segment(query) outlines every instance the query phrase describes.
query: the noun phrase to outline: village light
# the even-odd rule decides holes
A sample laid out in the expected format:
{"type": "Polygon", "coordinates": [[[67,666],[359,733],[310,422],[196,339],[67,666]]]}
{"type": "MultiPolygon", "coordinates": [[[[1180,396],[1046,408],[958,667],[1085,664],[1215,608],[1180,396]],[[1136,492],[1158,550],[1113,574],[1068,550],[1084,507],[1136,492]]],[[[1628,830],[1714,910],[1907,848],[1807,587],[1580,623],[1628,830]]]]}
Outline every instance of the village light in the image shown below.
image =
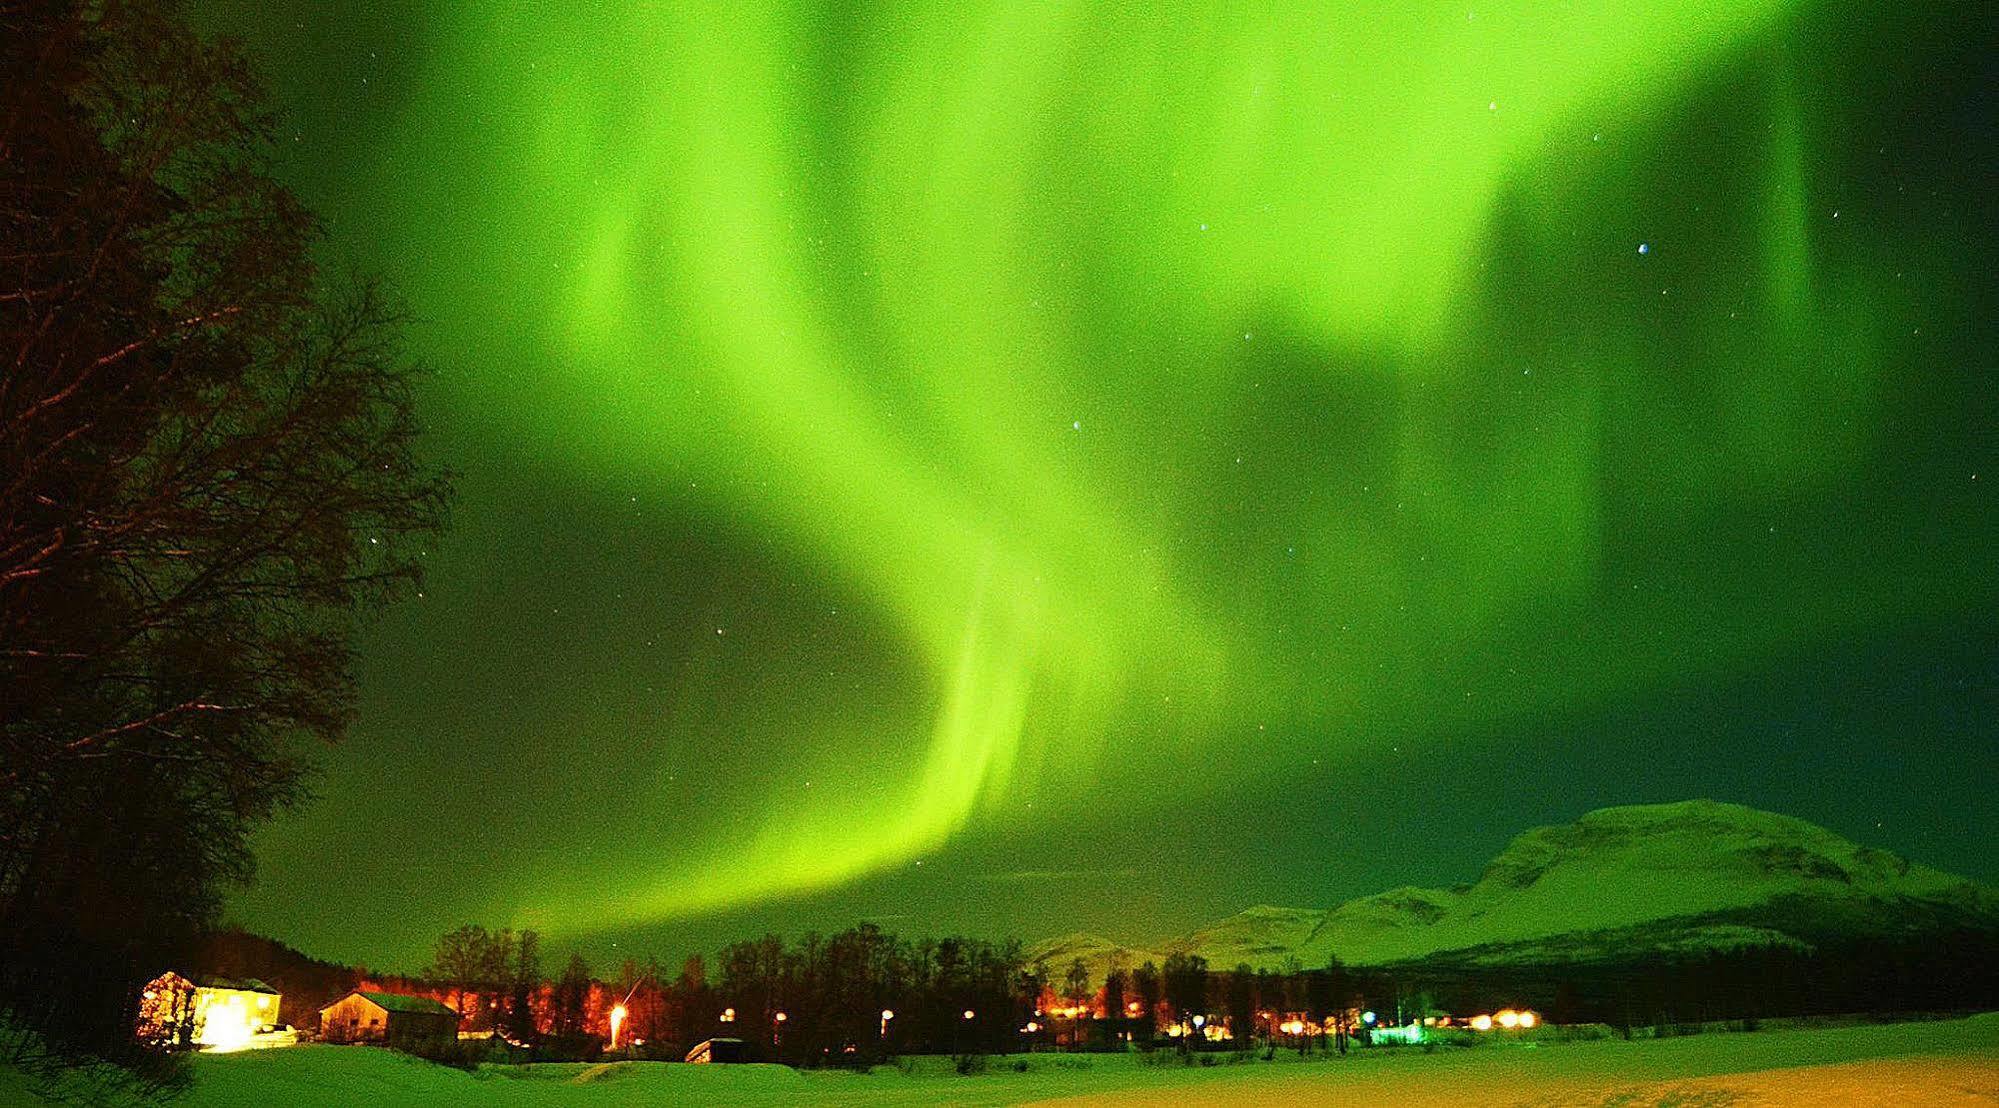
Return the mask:
{"type": "Polygon", "coordinates": [[[975,1011],[969,1008],[963,1011],[963,1018],[968,1021],[974,1019],[975,1011]]]}
{"type": "Polygon", "coordinates": [[[1476,1030],[1481,1031],[1489,1031],[1493,1026],[1493,1017],[1485,1014],[1481,1014],[1474,1017],[1471,1022],[1471,1026],[1476,1030]]]}
{"type": "Polygon", "coordinates": [[[1023,1030],[1029,1034],[1037,1033],[1041,1028],[1039,1023],[1034,1021],[1029,1021],[1025,1026],[1023,1030]]]}
{"type": "Polygon", "coordinates": [[[736,1010],[732,1007],[727,1007],[722,1012],[720,1018],[720,1022],[734,1022],[736,1018],[736,1010]]]}
{"type": "Polygon", "coordinates": [[[1378,1018],[1375,1012],[1370,1010],[1362,1013],[1362,1022],[1370,1025],[1374,1024],[1378,1018]]]}
{"type": "Polygon", "coordinates": [[[1192,1024],[1194,1028],[1199,1029],[1205,1024],[1207,1018],[1203,1015],[1195,1015],[1192,1019],[1192,1024]]]}
{"type": "Polygon", "coordinates": [[[1138,1014],[1141,1008],[1140,1002],[1132,1001],[1127,1004],[1127,1011],[1134,1016],[1138,1014]]]}
{"type": "Polygon", "coordinates": [[[616,1051],[620,1035],[621,1028],[628,1014],[627,1008],[622,1002],[613,1007],[609,1015],[610,1037],[610,1049],[616,1051]]]}
{"type": "Polygon", "coordinates": [[[203,1015],[201,1033],[197,1041],[219,1053],[240,1049],[246,1046],[254,1035],[254,1025],[239,996],[231,996],[221,1003],[211,1002],[206,1005],[203,1015]]]}
{"type": "Polygon", "coordinates": [[[1496,1017],[1497,1021],[1503,1028],[1510,1029],[1518,1027],[1520,1023],[1520,1016],[1517,1011],[1509,1008],[1501,1010],[1496,1017]]]}
{"type": "Polygon", "coordinates": [[[773,1017],[775,1022],[782,1023],[788,1021],[788,1014],[782,1011],[778,1011],[773,1017]]]}
{"type": "Polygon", "coordinates": [[[881,1012],[881,1016],[880,1033],[882,1037],[886,1038],[888,1023],[894,1018],[895,1014],[893,1010],[885,1008],[881,1012]]]}
{"type": "Polygon", "coordinates": [[[1537,1014],[1530,1010],[1519,1013],[1519,1026],[1524,1029],[1528,1029],[1534,1027],[1539,1021],[1537,1014]]]}

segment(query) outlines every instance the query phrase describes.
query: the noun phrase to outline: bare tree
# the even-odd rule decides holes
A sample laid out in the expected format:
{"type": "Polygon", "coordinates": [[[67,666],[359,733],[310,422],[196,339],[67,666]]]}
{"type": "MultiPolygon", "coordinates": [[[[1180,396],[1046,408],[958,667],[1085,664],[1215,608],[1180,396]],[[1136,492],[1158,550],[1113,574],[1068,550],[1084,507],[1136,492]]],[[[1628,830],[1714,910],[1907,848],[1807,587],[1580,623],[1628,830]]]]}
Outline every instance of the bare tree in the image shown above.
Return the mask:
{"type": "Polygon", "coordinates": [[[493,998],[507,983],[514,938],[510,929],[491,933],[481,925],[467,924],[441,935],[435,950],[433,960],[423,975],[434,983],[448,986],[453,992],[452,1007],[463,1016],[473,1017],[472,1027],[483,1028],[482,1018],[493,998]],[[482,1002],[479,1013],[467,1013],[465,998],[469,992],[482,1002]]]}
{"type": "Polygon", "coordinates": [[[1072,1016],[1071,1031],[1072,1046],[1078,1050],[1084,1046],[1086,1022],[1094,996],[1089,973],[1084,961],[1080,957],[1073,960],[1065,973],[1063,995],[1072,1007],[1079,1010],[1072,1016]]]}
{"type": "Polygon", "coordinates": [[[223,885],[249,877],[248,829],[301,796],[312,743],[339,739],[353,714],[350,640],[359,617],[416,585],[425,544],[442,523],[448,485],[417,458],[411,365],[398,347],[399,314],[372,284],[329,285],[311,263],[317,223],[268,169],[274,121],[241,50],[193,35],[172,3],[32,1],[0,7],[0,497],[0,1003],[52,1041],[107,1048],[130,1028],[137,988],[173,946],[214,917],[223,885]]]}

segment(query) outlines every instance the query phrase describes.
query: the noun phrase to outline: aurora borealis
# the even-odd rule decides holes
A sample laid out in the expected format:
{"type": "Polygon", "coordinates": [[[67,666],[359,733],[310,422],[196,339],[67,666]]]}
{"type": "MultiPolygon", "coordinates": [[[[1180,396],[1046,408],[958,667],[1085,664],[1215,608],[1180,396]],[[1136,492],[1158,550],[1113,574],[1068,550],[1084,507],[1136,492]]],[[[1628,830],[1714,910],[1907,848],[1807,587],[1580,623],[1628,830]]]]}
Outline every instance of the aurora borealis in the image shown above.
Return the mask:
{"type": "Polygon", "coordinates": [[[788,929],[894,912],[924,926],[1042,934],[1089,923],[1160,930],[1262,900],[1324,904],[1398,883],[1456,881],[1520,827],[1608,804],[1712,795],[1795,814],[1930,863],[1991,879],[1999,741],[1994,683],[1999,396],[1993,362],[1990,18],[1971,5],[1637,2],[1580,4],[792,4],[203,4],[209,23],[248,35],[290,113],[287,171],[329,222],[328,252],[397,280],[419,318],[411,344],[439,370],[426,403],[439,451],[463,474],[464,499],[422,599],[390,614],[363,649],[365,713],[310,807],[270,829],[243,919],[336,958],[402,960],[463,919],[539,927],[565,943],[671,943],[719,920],[788,929]]]}

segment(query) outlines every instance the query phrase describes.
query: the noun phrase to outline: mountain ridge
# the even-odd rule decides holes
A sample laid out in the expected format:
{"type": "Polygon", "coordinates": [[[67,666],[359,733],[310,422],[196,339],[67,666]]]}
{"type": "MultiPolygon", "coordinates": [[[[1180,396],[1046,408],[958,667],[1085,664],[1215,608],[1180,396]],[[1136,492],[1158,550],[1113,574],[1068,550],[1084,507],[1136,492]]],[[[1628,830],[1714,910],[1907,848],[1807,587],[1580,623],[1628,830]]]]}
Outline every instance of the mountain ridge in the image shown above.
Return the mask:
{"type": "Polygon", "coordinates": [[[1955,923],[1999,931],[1999,891],[1852,841],[1802,819],[1721,801],[1698,799],[1671,803],[1600,808],[1567,823],[1531,828],[1516,835],[1471,884],[1445,889],[1403,886],[1322,909],[1256,905],[1147,950],[1084,933],[1057,936],[1029,946],[1030,959],[1044,960],[1055,973],[1079,957],[1098,982],[1115,961],[1130,967],[1176,954],[1200,954],[1212,967],[1280,970],[1292,960],[1309,968],[1336,958],[1352,966],[1379,966],[1430,960],[1488,965],[1571,961],[1774,946],[1808,949],[1825,937],[1901,933],[1955,923]]]}

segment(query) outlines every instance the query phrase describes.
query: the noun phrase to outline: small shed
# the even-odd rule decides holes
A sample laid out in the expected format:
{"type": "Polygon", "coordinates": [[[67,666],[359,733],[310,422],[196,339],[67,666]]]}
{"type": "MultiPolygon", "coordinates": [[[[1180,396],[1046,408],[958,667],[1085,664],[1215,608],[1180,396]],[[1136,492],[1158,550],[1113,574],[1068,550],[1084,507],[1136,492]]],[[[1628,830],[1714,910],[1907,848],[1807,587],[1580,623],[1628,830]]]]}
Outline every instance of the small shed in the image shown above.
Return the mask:
{"type": "Polygon", "coordinates": [[[460,1022],[460,1014],[448,1006],[430,998],[383,992],[357,990],[320,1010],[322,1041],[337,1043],[379,1043],[403,1048],[454,1042],[460,1022]]]}
{"type": "Polygon", "coordinates": [[[685,1062],[698,1064],[715,1063],[738,1063],[748,1061],[745,1041],[737,1038],[718,1037],[705,1040],[695,1045],[685,1056],[685,1062]]]}

